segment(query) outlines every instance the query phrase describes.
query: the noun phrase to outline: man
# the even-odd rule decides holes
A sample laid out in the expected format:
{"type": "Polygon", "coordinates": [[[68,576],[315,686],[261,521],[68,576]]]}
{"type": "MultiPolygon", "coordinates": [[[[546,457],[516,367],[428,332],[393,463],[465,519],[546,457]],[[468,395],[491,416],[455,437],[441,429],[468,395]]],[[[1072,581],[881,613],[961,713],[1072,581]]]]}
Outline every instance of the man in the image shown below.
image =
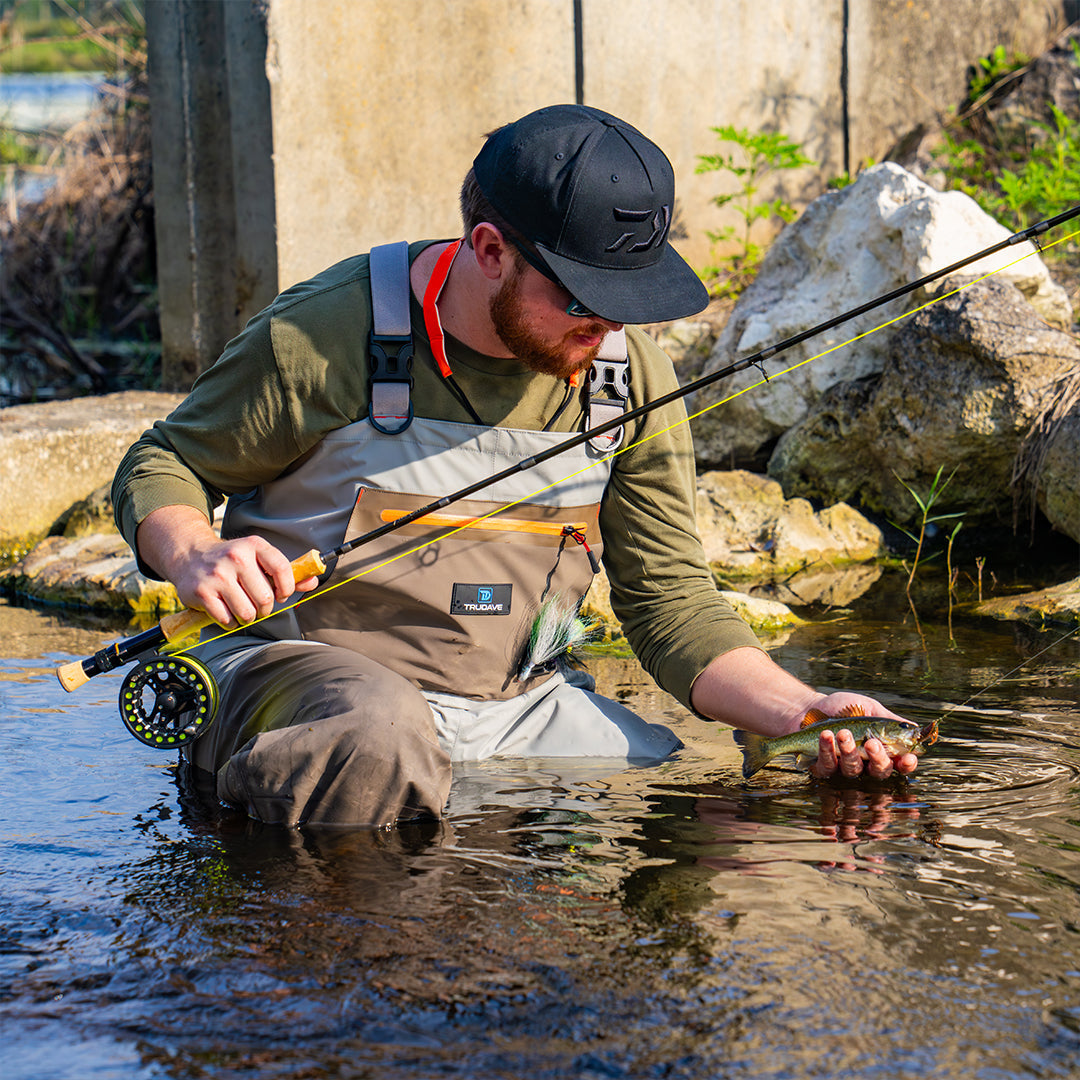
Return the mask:
{"type": "MultiPolygon", "coordinates": [[[[147,572],[172,580],[182,600],[238,632],[205,642],[198,651],[220,682],[219,718],[189,751],[194,766],[215,773],[218,795],[264,822],[382,824],[441,813],[454,761],[496,756],[597,755],[656,760],[679,747],[673,734],[590,692],[587,677],[523,666],[531,626],[545,600],[573,610],[592,578],[591,552],[603,551],[615,611],[637,656],[662,687],[703,716],[771,735],[792,731],[812,706],[831,716],[848,704],[891,716],[874,700],[850,693],[822,695],[778,668],[715,590],[694,526],[694,454],[680,401],[483,488],[488,479],[627,409],[655,400],[677,387],[670,361],[644,333],[623,326],[688,316],[706,306],[706,290],[666,240],[675,196],[672,167],[660,150],[633,127],[596,109],[557,105],[529,115],[489,135],[462,187],[463,241],[415,243],[346,260],[287,291],[247,325],[174,413],[141,438],[119,467],[113,492],[118,522],[147,572]],[[476,496],[391,533],[339,560],[324,581],[294,582],[288,560],[310,549],[328,550],[475,483],[476,496]],[[209,522],[223,495],[230,496],[220,540],[209,522]],[[255,624],[299,591],[299,602],[255,624]]],[[[884,776],[916,767],[912,754],[893,760],[874,739],[861,751],[845,731],[821,735],[816,773],[884,776]]]]}

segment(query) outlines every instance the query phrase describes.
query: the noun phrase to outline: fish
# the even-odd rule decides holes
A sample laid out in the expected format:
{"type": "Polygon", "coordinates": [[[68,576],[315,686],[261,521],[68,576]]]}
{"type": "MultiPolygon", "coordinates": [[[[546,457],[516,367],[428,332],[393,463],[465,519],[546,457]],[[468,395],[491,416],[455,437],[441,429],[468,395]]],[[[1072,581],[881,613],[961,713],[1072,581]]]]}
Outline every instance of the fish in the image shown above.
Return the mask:
{"type": "Polygon", "coordinates": [[[860,747],[868,738],[878,738],[891,756],[910,753],[920,754],[938,739],[938,719],[922,726],[910,720],[867,715],[862,707],[852,704],[831,717],[816,709],[809,710],[798,730],[786,735],[770,738],[746,730],[734,730],[733,736],[743,753],[743,778],[750,778],[777,756],[799,754],[800,764],[816,759],[820,733],[824,730],[848,729],[860,747]]]}

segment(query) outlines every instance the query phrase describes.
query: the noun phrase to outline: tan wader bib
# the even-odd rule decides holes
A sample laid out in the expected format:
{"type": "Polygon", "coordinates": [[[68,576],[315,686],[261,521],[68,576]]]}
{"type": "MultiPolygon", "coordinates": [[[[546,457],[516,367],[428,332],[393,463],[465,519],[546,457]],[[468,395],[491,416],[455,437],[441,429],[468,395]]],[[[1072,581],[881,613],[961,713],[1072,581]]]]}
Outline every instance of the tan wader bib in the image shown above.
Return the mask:
{"type": "MultiPolygon", "coordinates": [[[[598,553],[597,509],[610,469],[592,448],[580,447],[480,491],[470,502],[447,507],[443,517],[406,526],[342,559],[315,597],[238,634],[207,643],[197,650],[221,682],[222,714],[189,752],[194,765],[216,774],[218,796],[263,821],[384,825],[417,814],[438,816],[449,793],[451,763],[489,757],[589,756],[640,760],[660,760],[681,745],[671,732],[556,674],[517,681],[524,641],[540,600],[558,591],[577,601],[592,578],[589,560],[573,535],[579,532],[598,553]]],[[[295,470],[245,497],[230,500],[223,531],[226,536],[258,532],[293,558],[314,547],[322,551],[554,445],[567,436],[417,420],[405,432],[387,436],[363,421],[332,432],[295,470]]]]}
{"type": "MultiPolygon", "coordinates": [[[[484,700],[513,698],[537,682],[515,680],[539,603],[555,594],[576,603],[586,592],[593,573],[582,540],[599,556],[602,546],[596,517],[611,465],[587,444],[557,456],[341,557],[318,593],[254,629],[256,634],[277,639],[302,639],[343,646],[380,662],[424,690],[484,700]]],[[[568,435],[439,422],[418,418],[403,433],[381,433],[365,420],[331,432],[296,469],[246,497],[230,500],[222,535],[261,534],[292,558],[314,547],[323,552],[567,440],[568,435]]]]}

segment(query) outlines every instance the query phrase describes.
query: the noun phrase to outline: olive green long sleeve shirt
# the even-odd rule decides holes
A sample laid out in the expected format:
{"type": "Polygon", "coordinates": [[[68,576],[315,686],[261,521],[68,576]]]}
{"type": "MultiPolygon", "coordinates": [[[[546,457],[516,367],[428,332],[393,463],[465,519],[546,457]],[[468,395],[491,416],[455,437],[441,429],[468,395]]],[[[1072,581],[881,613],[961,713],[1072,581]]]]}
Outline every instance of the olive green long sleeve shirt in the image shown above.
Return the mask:
{"type": "MultiPolygon", "coordinates": [[[[280,295],[270,307],[254,317],[168,418],[158,422],[131,448],[119,466],[113,489],[117,524],[134,550],[137,525],[157,507],[179,504],[196,507],[210,518],[223,497],[249,490],[280,475],[319,443],[325,433],[365,417],[368,409],[368,340],[371,318],[367,255],[346,259],[280,295]]],[[[717,655],[736,647],[758,645],[753,633],[717,592],[695,528],[696,479],[691,438],[683,404],[678,400],[632,421],[615,459],[599,517],[613,609],[640,663],[660,685],[688,707],[693,680],[717,655]]],[[[576,433],[587,425],[583,400],[578,391],[552,423],[569,390],[565,381],[529,371],[514,360],[488,357],[447,336],[447,355],[455,378],[485,425],[576,433]]],[[[416,415],[438,420],[474,422],[438,373],[424,327],[421,308],[414,296],[411,301],[414,347],[412,403],[416,415]]],[[[629,326],[630,408],[655,400],[678,386],[670,360],[647,335],[629,326]]],[[[410,262],[429,243],[410,246],[410,262]]]]}

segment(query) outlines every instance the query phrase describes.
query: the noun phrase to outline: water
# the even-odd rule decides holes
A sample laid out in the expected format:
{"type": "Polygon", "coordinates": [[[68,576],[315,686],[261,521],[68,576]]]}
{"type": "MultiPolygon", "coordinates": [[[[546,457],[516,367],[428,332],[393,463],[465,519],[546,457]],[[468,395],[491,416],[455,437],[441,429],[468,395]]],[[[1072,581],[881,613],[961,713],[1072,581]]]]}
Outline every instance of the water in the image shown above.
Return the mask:
{"type": "Polygon", "coordinates": [[[2,1039],[7,1080],[165,1078],[659,1078],[1074,1078],[1080,1071],[1080,658],[1076,636],[1036,655],[1058,637],[997,623],[907,624],[866,613],[799,630],[775,654],[798,675],[825,687],[877,688],[888,705],[921,721],[960,703],[912,781],[830,786],[775,768],[743,783],[731,736],[690,716],[625,660],[594,661],[600,689],[680,731],[688,750],[655,769],[542,762],[490,763],[457,773],[447,822],[389,832],[267,829],[201,801],[183,782],[171,757],[141,747],[124,732],[116,712],[117,675],[99,677],[71,696],[58,689],[51,668],[119,635],[36,610],[1,606],[0,702],[0,760],[3,764],[2,1039]]]}
{"type": "Polygon", "coordinates": [[[85,119],[101,104],[105,77],[102,72],[84,73],[5,73],[0,76],[0,125],[28,132],[39,132],[47,130],[64,130],[85,119]]]}

